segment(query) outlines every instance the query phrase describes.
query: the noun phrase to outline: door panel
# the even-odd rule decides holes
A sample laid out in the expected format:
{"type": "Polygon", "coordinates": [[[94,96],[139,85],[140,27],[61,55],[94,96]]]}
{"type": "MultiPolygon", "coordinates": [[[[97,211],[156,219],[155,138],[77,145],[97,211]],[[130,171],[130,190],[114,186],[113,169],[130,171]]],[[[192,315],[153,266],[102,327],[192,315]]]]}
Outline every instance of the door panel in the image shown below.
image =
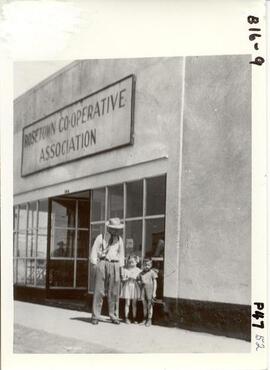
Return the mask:
{"type": "Polygon", "coordinates": [[[79,193],[66,196],[62,196],[51,199],[51,217],[49,270],[49,288],[60,288],[87,289],[88,283],[88,272],[89,236],[90,214],[90,192],[84,192],[82,198],[79,193]]]}

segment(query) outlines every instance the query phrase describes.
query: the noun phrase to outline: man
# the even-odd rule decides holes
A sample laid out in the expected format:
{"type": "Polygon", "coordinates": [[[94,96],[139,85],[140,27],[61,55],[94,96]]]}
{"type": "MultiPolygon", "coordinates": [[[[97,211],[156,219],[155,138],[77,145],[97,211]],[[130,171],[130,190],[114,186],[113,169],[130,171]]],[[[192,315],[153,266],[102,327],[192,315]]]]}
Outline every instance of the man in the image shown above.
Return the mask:
{"type": "Polygon", "coordinates": [[[63,241],[59,241],[57,244],[58,247],[55,250],[53,254],[54,257],[64,257],[66,254],[65,243],[63,241]]]}
{"type": "Polygon", "coordinates": [[[111,321],[115,324],[120,324],[118,316],[119,299],[120,289],[120,278],[124,264],[124,247],[122,238],[120,234],[124,227],[119,218],[112,218],[106,223],[107,231],[104,236],[101,234],[97,236],[93,245],[90,257],[91,262],[95,267],[95,280],[92,313],[92,324],[97,325],[99,322],[104,295],[107,294],[109,309],[109,314],[111,321]]]}

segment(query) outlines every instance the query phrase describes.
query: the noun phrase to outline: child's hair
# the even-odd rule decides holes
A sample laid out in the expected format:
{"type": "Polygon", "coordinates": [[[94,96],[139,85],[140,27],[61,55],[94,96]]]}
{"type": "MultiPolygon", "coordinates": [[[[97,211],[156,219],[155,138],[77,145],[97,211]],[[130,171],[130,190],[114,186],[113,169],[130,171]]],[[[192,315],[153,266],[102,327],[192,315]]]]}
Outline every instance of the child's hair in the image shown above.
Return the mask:
{"type": "Polygon", "coordinates": [[[127,263],[129,263],[130,260],[133,259],[135,260],[137,264],[138,264],[140,260],[138,256],[134,254],[130,255],[129,255],[127,259],[127,263]]]}
{"type": "Polygon", "coordinates": [[[152,259],[150,258],[145,258],[143,262],[144,264],[148,262],[150,262],[152,265],[152,259]]]}

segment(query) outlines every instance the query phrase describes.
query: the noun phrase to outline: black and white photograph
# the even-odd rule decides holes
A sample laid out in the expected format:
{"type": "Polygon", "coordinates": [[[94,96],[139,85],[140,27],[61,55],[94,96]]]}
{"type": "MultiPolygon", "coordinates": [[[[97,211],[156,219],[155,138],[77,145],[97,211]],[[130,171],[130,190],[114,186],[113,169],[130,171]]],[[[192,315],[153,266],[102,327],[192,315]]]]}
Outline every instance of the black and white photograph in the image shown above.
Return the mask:
{"type": "MultiPolygon", "coordinates": [[[[246,352],[250,351],[251,242],[251,69],[248,55],[96,60],[79,60],[67,65],[14,100],[14,278],[15,322],[14,351],[25,352],[31,350],[31,340],[37,353],[59,352],[87,351],[87,340],[90,352],[142,353],[147,352],[246,352]],[[182,338],[190,332],[191,336],[184,346],[182,338]],[[74,346],[68,343],[71,332],[74,337],[74,346]],[[61,336],[68,344],[56,343],[61,336]],[[43,345],[44,337],[48,336],[48,347],[43,345]]],[[[26,66],[30,72],[32,62],[25,62],[26,66]]]]}
{"type": "MultiPolygon", "coordinates": [[[[257,293],[255,273],[261,268],[254,264],[255,249],[264,251],[264,235],[256,225],[260,217],[263,231],[266,209],[260,208],[264,196],[256,204],[257,182],[262,180],[254,168],[259,159],[263,167],[263,153],[255,142],[254,121],[259,108],[254,102],[257,92],[254,70],[263,68],[264,58],[260,51],[260,37],[248,37],[257,46],[235,52],[187,53],[185,47],[172,54],[123,56],[120,52],[113,56],[71,54],[64,57],[16,59],[12,64],[13,87],[12,98],[12,165],[10,169],[13,218],[10,258],[12,284],[9,289],[13,318],[10,326],[13,355],[74,355],[134,355],[215,354],[236,356],[236,361],[229,364],[237,367],[238,357],[255,355],[249,367],[255,370],[264,360],[256,361],[256,355],[265,356],[265,292],[257,293]]],[[[260,20],[249,14],[245,19],[248,36],[260,20]]],[[[257,262],[266,260],[260,252],[257,262]]],[[[264,122],[258,132],[263,133],[264,122]]]]}

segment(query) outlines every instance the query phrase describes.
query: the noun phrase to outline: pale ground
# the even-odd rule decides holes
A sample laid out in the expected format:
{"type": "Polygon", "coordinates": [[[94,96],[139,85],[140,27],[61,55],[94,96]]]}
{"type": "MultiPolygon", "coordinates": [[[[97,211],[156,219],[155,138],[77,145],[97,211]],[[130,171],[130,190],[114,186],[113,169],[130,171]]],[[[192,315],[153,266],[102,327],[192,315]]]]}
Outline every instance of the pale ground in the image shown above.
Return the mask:
{"type": "Polygon", "coordinates": [[[107,321],[101,322],[95,326],[90,323],[91,314],[83,312],[64,309],[15,301],[14,314],[14,352],[19,353],[121,353],[243,353],[250,352],[250,343],[246,341],[208,334],[189,331],[177,328],[170,328],[154,325],[149,328],[137,325],[129,325],[122,323],[118,326],[107,321]]]}

